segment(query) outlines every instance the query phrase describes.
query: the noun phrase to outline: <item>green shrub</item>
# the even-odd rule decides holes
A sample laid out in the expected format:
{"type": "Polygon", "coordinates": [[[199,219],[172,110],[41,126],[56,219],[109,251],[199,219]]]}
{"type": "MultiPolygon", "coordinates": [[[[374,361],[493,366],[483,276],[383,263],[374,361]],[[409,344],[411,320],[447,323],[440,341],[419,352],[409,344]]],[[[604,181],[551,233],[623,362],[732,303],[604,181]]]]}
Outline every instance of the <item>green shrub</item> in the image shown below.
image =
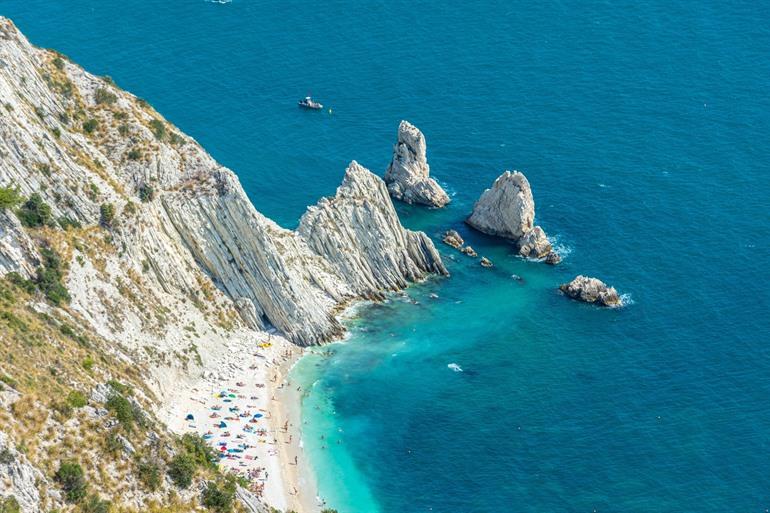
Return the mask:
{"type": "Polygon", "coordinates": [[[83,123],[82,127],[84,131],[88,134],[92,134],[97,128],[98,127],[98,123],[96,119],[92,118],[83,123]]]}
{"type": "Polygon", "coordinates": [[[15,389],[16,388],[18,383],[15,379],[10,376],[6,374],[0,374],[0,382],[1,382],[10,387],[15,389]]]}
{"type": "Polygon", "coordinates": [[[87,405],[87,399],[85,395],[81,392],[76,390],[72,390],[67,397],[67,404],[73,408],[81,408],[87,405]]]}
{"type": "Polygon", "coordinates": [[[86,495],[88,485],[86,481],[83,469],[76,461],[66,461],[61,463],[59,468],[55,474],[55,479],[61,486],[65,493],[66,501],[73,503],[81,501],[86,495]]]}
{"type": "Polygon", "coordinates": [[[55,138],[59,139],[61,136],[61,130],[57,127],[55,127],[51,129],[51,131],[55,138]]]}
{"type": "Polygon", "coordinates": [[[67,216],[63,216],[59,217],[57,221],[61,228],[65,230],[72,228],[79,229],[83,227],[80,222],[67,216]]]}
{"type": "Polygon", "coordinates": [[[154,189],[151,185],[147,184],[142,184],[139,188],[138,193],[139,197],[142,202],[148,202],[153,200],[154,196],[154,189]]]}
{"type": "Polygon", "coordinates": [[[150,127],[155,136],[159,140],[163,140],[166,135],[166,128],[163,122],[154,118],[150,123],[150,127]]]}
{"type": "Polygon", "coordinates": [[[22,198],[17,187],[0,187],[0,211],[2,211],[15,208],[22,200],[22,198]]]}
{"type": "Polygon", "coordinates": [[[106,384],[115,392],[119,394],[128,395],[132,395],[133,391],[131,387],[111,378],[106,384]]]}
{"type": "Polygon", "coordinates": [[[136,205],[133,201],[128,201],[124,207],[123,212],[124,217],[128,217],[132,216],[136,213],[137,209],[136,205]]]}
{"type": "Polygon", "coordinates": [[[20,513],[21,509],[18,502],[14,496],[7,496],[7,497],[0,499],[0,513],[20,513]]]}
{"type": "Polygon", "coordinates": [[[58,56],[53,59],[53,64],[57,69],[62,70],[64,67],[64,60],[59,56],[58,56]]]}
{"type": "Polygon", "coordinates": [[[109,501],[103,500],[96,494],[92,494],[81,504],[80,509],[82,513],[110,513],[112,505],[109,501]]]}
{"type": "Polygon", "coordinates": [[[139,480],[148,491],[153,492],[158,490],[162,484],[161,467],[157,462],[144,461],[139,463],[137,470],[139,480]]]}
{"type": "Polygon", "coordinates": [[[0,314],[0,319],[3,319],[8,325],[8,327],[17,332],[25,333],[29,331],[29,326],[21,319],[13,313],[9,311],[2,311],[0,314]]]}
{"type": "Polygon", "coordinates": [[[140,160],[142,157],[142,151],[137,148],[133,148],[127,152],[127,159],[132,160],[140,160]]]}
{"type": "Polygon", "coordinates": [[[15,461],[15,457],[8,448],[3,448],[0,452],[0,464],[9,464],[14,462],[15,461]]]}
{"type": "Polygon", "coordinates": [[[107,409],[114,413],[117,419],[126,431],[132,432],[135,420],[134,408],[130,401],[122,395],[118,393],[114,393],[108,400],[105,405],[107,409]]]}
{"type": "Polygon", "coordinates": [[[118,131],[121,136],[127,136],[129,133],[129,128],[127,124],[124,123],[118,126],[118,131]]]}
{"type": "Polygon", "coordinates": [[[86,371],[90,372],[94,366],[95,362],[91,356],[86,356],[86,357],[82,362],[82,366],[86,371]]]}
{"type": "Polygon", "coordinates": [[[334,509],[326,508],[321,511],[321,513],[338,513],[336,509],[334,509]]]}
{"type": "Polygon", "coordinates": [[[199,435],[190,433],[185,433],[181,439],[181,444],[184,452],[191,456],[196,465],[211,469],[216,469],[216,455],[210,445],[199,435]]]}
{"type": "Polygon", "coordinates": [[[171,461],[168,466],[167,473],[172,480],[174,484],[180,488],[187,489],[192,483],[192,479],[196,470],[196,465],[194,460],[189,454],[183,453],[178,453],[171,461]]]}
{"type": "Polygon", "coordinates": [[[115,215],[115,206],[111,203],[103,203],[100,208],[100,224],[106,228],[112,228],[114,223],[115,215]]]}
{"type": "Polygon", "coordinates": [[[19,273],[15,272],[11,272],[6,275],[6,279],[12,284],[30,294],[34,293],[36,289],[35,283],[33,281],[23,278],[19,273]]]}
{"type": "Polygon", "coordinates": [[[234,479],[230,478],[220,485],[213,482],[209,482],[203,492],[202,497],[202,502],[205,507],[217,513],[228,513],[232,511],[236,490],[236,484],[234,479]]]}
{"type": "Polygon", "coordinates": [[[98,88],[95,93],[95,100],[97,104],[106,104],[110,105],[115,103],[117,100],[117,96],[109,91],[105,88],[98,88]]]}
{"type": "Polygon", "coordinates": [[[49,226],[53,224],[53,220],[51,207],[43,201],[42,197],[38,193],[34,193],[30,197],[17,211],[17,216],[24,226],[31,228],[45,226],[49,226]]]}
{"type": "Polygon", "coordinates": [[[61,259],[58,254],[49,248],[43,248],[40,252],[44,259],[44,265],[38,267],[35,282],[38,288],[46,297],[50,301],[57,306],[70,301],[71,297],[63,283],[63,276],[61,259]]]}

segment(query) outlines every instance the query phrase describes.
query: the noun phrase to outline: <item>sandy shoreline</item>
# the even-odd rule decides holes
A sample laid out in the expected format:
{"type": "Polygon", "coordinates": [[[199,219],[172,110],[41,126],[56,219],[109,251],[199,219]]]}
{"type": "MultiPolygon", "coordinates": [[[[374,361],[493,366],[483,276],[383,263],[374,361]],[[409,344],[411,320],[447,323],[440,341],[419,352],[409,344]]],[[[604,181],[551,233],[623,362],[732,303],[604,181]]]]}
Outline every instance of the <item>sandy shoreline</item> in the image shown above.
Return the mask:
{"type": "Polygon", "coordinates": [[[301,348],[274,334],[251,332],[246,336],[228,341],[227,346],[204,359],[206,372],[187,381],[179,382],[158,415],[172,431],[180,434],[192,432],[202,435],[220,455],[220,468],[248,478],[254,491],[269,505],[281,510],[293,510],[299,513],[314,513],[320,510],[313,471],[302,449],[300,426],[301,391],[287,381],[290,370],[304,353],[301,348]]]}

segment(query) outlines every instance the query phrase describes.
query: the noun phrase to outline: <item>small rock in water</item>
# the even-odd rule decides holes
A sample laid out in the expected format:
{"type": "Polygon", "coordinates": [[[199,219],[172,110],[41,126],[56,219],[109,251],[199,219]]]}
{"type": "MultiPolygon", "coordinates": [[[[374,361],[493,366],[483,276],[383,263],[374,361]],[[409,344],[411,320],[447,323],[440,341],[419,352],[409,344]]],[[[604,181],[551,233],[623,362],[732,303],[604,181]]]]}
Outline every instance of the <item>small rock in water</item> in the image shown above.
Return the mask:
{"type": "Polygon", "coordinates": [[[617,307],[622,305],[621,298],[614,287],[610,287],[600,280],[590,277],[579,275],[569,283],[560,285],[559,289],[570,298],[588,303],[609,307],[617,307]]]}
{"type": "Polygon", "coordinates": [[[463,372],[463,370],[458,364],[454,363],[451,363],[447,365],[447,367],[455,372],[463,372]]]}
{"type": "Polygon", "coordinates": [[[552,251],[546,256],[545,261],[545,263],[551,265],[556,265],[560,263],[562,259],[561,260],[561,256],[557,253],[553,251],[552,251]]]}
{"type": "Polygon", "coordinates": [[[483,267],[487,267],[488,268],[493,267],[493,263],[488,259],[486,257],[482,257],[480,263],[483,267]]]}
{"type": "Polygon", "coordinates": [[[464,241],[458,232],[454,230],[449,230],[444,233],[442,240],[444,243],[456,249],[460,249],[463,245],[464,241]]]}
{"type": "Polygon", "coordinates": [[[523,278],[520,276],[516,274],[514,274],[510,277],[516,281],[523,281],[523,278]]]}
{"type": "Polygon", "coordinates": [[[470,246],[465,246],[460,249],[460,251],[468,256],[469,256],[474,258],[478,256],[475,250],[470,246]]]}

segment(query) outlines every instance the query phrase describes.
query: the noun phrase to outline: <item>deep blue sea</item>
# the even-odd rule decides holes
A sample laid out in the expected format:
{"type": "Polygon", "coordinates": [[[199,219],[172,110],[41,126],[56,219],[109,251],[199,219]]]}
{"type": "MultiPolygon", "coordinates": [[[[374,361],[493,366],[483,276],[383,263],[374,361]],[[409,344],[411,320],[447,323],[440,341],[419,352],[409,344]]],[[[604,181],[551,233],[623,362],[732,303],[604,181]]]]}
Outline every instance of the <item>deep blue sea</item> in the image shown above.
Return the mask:
{"type": "Polygon", "coordinates": [[[404,225],[426,231],[436,240],[452,275],[410,288],[407,297],[361,308],[350,322],[351,337],[301,361],[293,374],[307,386],[303,407],[305,445],[317,472],[321,494],[342,513],[655,512],[713,511],[762,512],[770,508],[770,6],[767,2],[569,0],[446,2],[404,1],[259,2],[255,1],[0,0],[0,14],[11,17],[35,44],[58,49],[94,73],[110,75],[121,86],[144,98],[238,174],[258,210],[293,228],[306,205],[335,191],[351,158],[381,174],[387,167],[399,120],[408,119],[425,132],[432,174],[452,193],[454,202],[444,211],[398,206],[404,225]],[[539,222],[567,256],[558,268],[518,259],[507,244],[472,233],[462,223],[479,194],[505,169],[521,169],[533,184],[539,222]],[[598,276],[628,295],[631,304],[619,310],[602,310],[566,300],[555,288],[578,273],[598,276]],[[496,265],[490,271],[438,242],[439,233],[454,227],[496,265]],[[300,112],[295,102],[310,91],[334,112],[300,112]]]}

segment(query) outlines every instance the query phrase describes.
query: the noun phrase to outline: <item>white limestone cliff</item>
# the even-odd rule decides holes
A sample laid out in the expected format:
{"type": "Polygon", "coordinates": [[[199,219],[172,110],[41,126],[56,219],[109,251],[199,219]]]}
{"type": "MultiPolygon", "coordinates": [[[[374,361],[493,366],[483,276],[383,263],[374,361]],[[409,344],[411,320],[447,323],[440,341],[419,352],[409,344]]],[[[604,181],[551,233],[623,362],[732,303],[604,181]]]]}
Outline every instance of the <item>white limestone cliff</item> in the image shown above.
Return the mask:
{"type": "Polygon", "coordinates": [[[450,198],[437,182],[429,176],[429,166],[427,162],[425,137],[420,130],[407,121],[401,121],[398,128],[397,142],[394,147],[392,159],[384,178],[391,196],[397,199],[410,204],[419,204],[440,208],[450,203],[450,198]]]}
{"type": "MultiPolygon", "coordinates": [[[[357,298],[381,297],[383,291],[398,289],[431,273],[446,273],[431,240],[402,228],[380,179],[352,164],[336,197],[308,210],[298,232],[286,230],[258,212],[248,199],[234,173],[214,161],[193,139],[180,133],[146,103],[118,88],[110,81],[92,75],[54,52],[33,47],[9,20],[0,18],[0,95],[4,103],[0,117],[0,186],[17,186],[24,197],[38,191],[52,208],[54,218],[67,217],[87,227],[98,226],[101,204],[113,204],[117,213],[110,235],[115,252],[103,271],[89,271],[91,264],[72,266],[73,307],[96,324],[102,334],[136,331],[123,322],[107,327],[92,312],[106,309],[120,298],[103,299],[114,294],[109,284],[120,278],[125,285],[138,281],[135,294],[151,296],[144,304],[170,304],[167,296],[200,298],[204,287],[211,302],[239,312],[243,322],[253,330],[275,326],[299,345],[317,344],[339,335],[342,329],[334,315],[340,305],[357,298]],[[374,232],[384,236],[374,244],[368,238],[374,232]],[[139,280],[125,278],[129,271],[139,280]]],[[[29,275],[35,262],[26,235],[11,214],[0,214],[0,273],[16,270],[29,275]]],[[[76,252],[76,256],[89,260],[86,250],[76,252]]]]}
{"type": "MultiPolygon", "coordinates": [[[[466,223],[475,229],[489,235],[501,237],[514,241],[521,256],[532,258],[545,258],[554,253],[550,242],[542,229],[534,224],[535,214],[535,205],[530,185],[525,176],[517,171],[506,171],[495,180],[492,187],[484,191],[474,206],[472,214],[466,219],[466,223]]],[[[555,263],[559,260],[552,256],[549,263],[555,263]]]]}

